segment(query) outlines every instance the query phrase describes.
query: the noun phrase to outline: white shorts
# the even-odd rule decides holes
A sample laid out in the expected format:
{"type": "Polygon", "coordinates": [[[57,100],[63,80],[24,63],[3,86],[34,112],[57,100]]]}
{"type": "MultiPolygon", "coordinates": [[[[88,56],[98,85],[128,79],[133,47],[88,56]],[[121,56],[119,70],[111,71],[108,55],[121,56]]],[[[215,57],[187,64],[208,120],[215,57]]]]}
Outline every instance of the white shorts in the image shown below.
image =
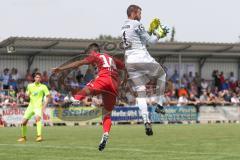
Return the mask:
{"type": "Polygon", "coordinates": [[[153,79],[157,79],[159,81],[158,84],[162,83],[161,84],[161,86],[165,85],[166,74],[162,66],[158,63],[156,61],[153,57],[151,57],[147,50],[127,50],[125,53],[125,65],[127,69],[131,85],[135,91],[146,91],[145,86],[149,81],[153,79]]]}

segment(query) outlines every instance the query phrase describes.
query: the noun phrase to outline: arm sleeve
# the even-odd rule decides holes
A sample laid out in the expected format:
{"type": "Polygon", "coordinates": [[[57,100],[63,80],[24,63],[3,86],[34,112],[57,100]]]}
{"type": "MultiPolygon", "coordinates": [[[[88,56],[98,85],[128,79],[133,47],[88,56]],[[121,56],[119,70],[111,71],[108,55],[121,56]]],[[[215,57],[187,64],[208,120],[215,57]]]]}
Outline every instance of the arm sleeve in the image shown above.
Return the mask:
{"type": "Polygon", "coordinates": [[[137,24],[136,22],[135,31],[140,37],[140,38],[148,43],[154,44],[158,42],[158,38],[156,36],[152,35],[150,36],[146,30],[145,29],[143,25],[139,22],[137,24]]]}
{"type": "Polygon", "coordinates": [[[51,95],[50,94],[50,93],[46,85],[44,85],[43,90],[45,96],[51,95]]]}
{"type": "Polygon", "coordinates": [[[120,59],[114,58],[114,61],[116,65],[117,69],[123,70],[124,68],[125,70],[125,65],[124,64],[120,59]]]}
{"type": "Polygon", "coordinates": [[[94,53],[92,53],[87,57],[83,59],[88,63],[93,64],[95,62],[96,56],[95,58],[94,53]]]}
{"type": "Polygon", "coordinates": [[[30,95],[29,86],[30,85],[28,85],[25,93],[29,96],[30,95]]]}

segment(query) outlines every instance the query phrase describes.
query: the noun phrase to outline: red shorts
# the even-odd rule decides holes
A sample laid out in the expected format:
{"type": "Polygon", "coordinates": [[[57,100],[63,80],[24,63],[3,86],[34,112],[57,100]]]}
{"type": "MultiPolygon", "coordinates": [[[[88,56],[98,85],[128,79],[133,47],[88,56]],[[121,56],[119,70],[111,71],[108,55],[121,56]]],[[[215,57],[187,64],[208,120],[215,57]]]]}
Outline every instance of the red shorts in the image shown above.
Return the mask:
{"type": "Polygon", "coordinates": [[[108,76],[100,76],[102,77],[97,77],[97,78],[91,81],[87,84],[87,87],[92,91],[91,93],[92,95],[96,95],[101,94],[102,96],[103,103],[104,107],[107,111],[112,111],[116,102],[116,97],[118,93],[118,85],[119,85],[118,81],[108,76]]]}

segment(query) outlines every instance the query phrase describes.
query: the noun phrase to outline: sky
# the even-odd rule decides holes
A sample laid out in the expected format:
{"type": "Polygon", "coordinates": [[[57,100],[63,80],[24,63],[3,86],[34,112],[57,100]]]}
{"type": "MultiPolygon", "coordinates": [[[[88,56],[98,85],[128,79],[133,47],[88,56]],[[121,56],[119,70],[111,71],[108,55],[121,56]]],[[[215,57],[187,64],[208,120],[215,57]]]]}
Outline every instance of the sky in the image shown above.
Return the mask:
{"type": "Polygon", "coordinates": [[[126,12],[127,7],[131,4],[138,4],[142,9],[142,19],[141,21],[147,29],[152,18],[159,18],[163,24],[171,28],[174,26],[176,30],[176,40],[186,42],[220,42],[231,43],[240,42],[240,8],[239,10],[240,0],[131,0],[133,1],[127,0],[0,0],[0,40],[13,36],[45,37],[66,38],[87,38],[89,39],[98,37],[100,34],[105,35],[120,36],[121,27],[125,19],[127,19],[126,12]]]}

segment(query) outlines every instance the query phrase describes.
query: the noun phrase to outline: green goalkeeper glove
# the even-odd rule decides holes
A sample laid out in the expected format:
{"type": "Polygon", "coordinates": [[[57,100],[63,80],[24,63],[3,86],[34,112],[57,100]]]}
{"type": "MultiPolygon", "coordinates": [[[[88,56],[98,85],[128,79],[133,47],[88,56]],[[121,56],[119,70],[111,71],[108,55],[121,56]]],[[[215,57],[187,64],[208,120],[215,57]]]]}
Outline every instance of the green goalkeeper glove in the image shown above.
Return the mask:
{"type": "Polygon", "coordinates": [[[150,24],[149,31],[150,36],[154,31],[155,30],[159,27],[157,26],[160,26],[160,20],[158,18],[154,18],[151,22],[150,24]]]}
{"type": "Polygon", "coordinates": [[[168,28],[165,26],[160,25],[157,27],[158,28],[154,30],[153,33],[155,35],[159,38],[163,38],[166,37],[169,32],[169,28],[168,28]]]}

